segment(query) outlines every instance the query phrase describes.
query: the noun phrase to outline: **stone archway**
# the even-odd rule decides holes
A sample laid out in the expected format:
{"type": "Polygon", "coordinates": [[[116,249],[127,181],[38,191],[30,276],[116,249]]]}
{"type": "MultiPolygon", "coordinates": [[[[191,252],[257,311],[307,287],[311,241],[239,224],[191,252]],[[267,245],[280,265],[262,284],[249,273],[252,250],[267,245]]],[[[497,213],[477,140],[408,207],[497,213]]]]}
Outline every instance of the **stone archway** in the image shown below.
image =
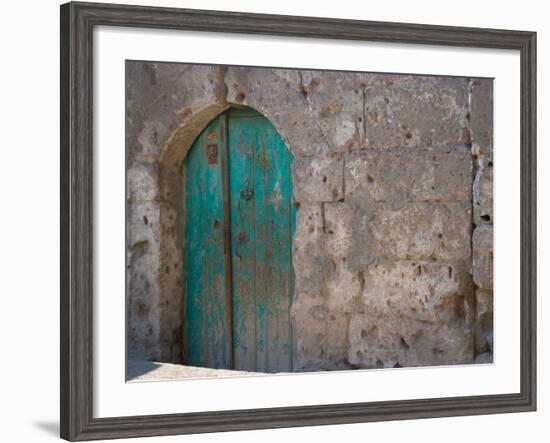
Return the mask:
{"type": "Polygon", "coordinates": [[[184,204],[186,192],[185,185],[185,159],[196,138],[209,123],[225,111],[231,108],[252,108],[226,102],[210,105],[188,114],[186,122],[178,127],[171,135],[163,148],[159,157],[159,194],[160,198],[159,219],[160,226],[159,263],[160,272],[158,278],[161,299],[159,316],[160,326],[161,347],[165,359],[175,362],[183,362],[181,343],[184,326],[182,296],[184,284],[180,270],[184,267],[185,254],[182,254],[182,234],[185,230],[187,221],[186,209],[184,204]]]}

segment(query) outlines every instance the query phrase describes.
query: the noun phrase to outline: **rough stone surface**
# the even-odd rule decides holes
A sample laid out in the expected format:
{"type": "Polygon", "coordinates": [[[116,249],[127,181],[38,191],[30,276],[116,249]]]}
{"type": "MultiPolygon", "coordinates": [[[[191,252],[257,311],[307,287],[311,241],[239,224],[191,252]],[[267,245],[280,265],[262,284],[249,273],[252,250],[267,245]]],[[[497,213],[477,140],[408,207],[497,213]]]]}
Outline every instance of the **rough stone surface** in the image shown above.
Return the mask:
{"type": "Polygon", "coordinates": [[[473,197],[474,219],[474,223],[479,224],[488,224],[492,223],[493,217],[493,165],[492,160],[485,158],[480,158],[478,161],[478,168],[473,185],[473,197]]]}
{"type": "Polygon", "coordinates": [[[338,155],[326,157],[304,157],[296,159],[293,164],[294,186],[294,198],[299,202],[327,202],[338,201],[344,198],[343,189],[343,157],[338,155]]]}
{"type": "Polygon", "coordinates": [[[468,129],[468,80],[463,78],[443,78],[415,76],[372,74],[365,88],[366,128],[367,137],[366,142],[367,147],[405,147],[438,146],[470,143],[470,133],[468,129]]]}
{"type": "Polygon", "coordinates": [[[328,203],[324,205],[324,227],[326,235],[325,246],[328,256],[337,264],[343,264],[347,270],[354,272],[360,271],[370,262],[370,254],[373,248],[371,242],[371,236],[369,232],[369,213],[364,206],[346,203],[328,203]],[[360,236],[355,234],[361,232],[360,236]]]}
{"type": "Polygon", "coordinates": [[[297,299],[301,298],[303,294],[308,294],[312,296],[316,296],[322,292],[324,285],[324,279],[318,276],[329,276],[336,271],[336,265],[332,259],[325,251],[326,238],[327,236],[324,230],[324,225],[323,204],[310,204],[301,204],[297,213],[295,237],[293,243],[293,264],[295,272],[295,283],[297,290],[297,299]]]}
{"type": "Polygon", "coordinates": [[[183,232],[185,224],[183,159],[198,134],[214,118],[230,106],[250,106],[270,119],[293,155],[294,201],[298,209],[293,247],[295,290],[291,311],[295,371],[469,363],[485,358],[492,350],[492,198],[492,80],[281,69],[138,62],[127,62],[127,242],[128,354],[135,359],[181,363],[183,232]]]}
{"type": "Polygon", "coordinates": [[[493,286],[493,228],[489,225],[480,225],[474,230],[472,238],[473,252],[473,276],[474,282],[479,288],[492,290],[493,286]]]}
{"type": "Polygon", "coordinates": [[[492,363],[493,359],[493,256],[493,230],[492,226],[494,222],[493,203],[493,81],[489,79],[471,79],[470,84],[470,128],[472,140],[472,153],[476,159],[474,164],[475,172],[472,201],[473,209],[473,223],[478,226],[474,229],[472,241],[473,249],[472,269],[476,290],[476,312],[475,331],[476,363],[492,363]]]}
{"type": "Polygon", "coordinates": [[[478,289],[476,292],[476,322],[475,343],[476,353],[493,352],[493,293],[489,290],[482,290],[478,289]]]}
{"type": "Polygon", "coordinates": [[[493,81],[490,79],[482,79],[478,78],[471,80],[470,105],[470,129],[474,152],[479,155],[483,155],[492,157],[493,145],[493,81]]]}
{"type": "Polygon", "coordinates": [[[364,275],[364,286],[360,300],[362,304],[352,316],[350,326],[350,344],[349,361],[353,364],[366,368],[385,367],[415,366],[424,362],[431,364],[453,364],[468,363],[472,361],[474,353],[466,310],[468,309],[466,298],[470,296],[471,286],[470,276],[464,266],[447,266],[430,262],[424,263],[404,261],[405,262],[376,263],[369,266],[364,275]]]}
{"type": "Polygon", "coordinates": [[[159,345],[160,341],[160,304],[161,296],[158,284],[160,235],[159,234],[159,202],[150,202],[133,202],[128,207],[127,215],[128,231],[127,241],[128,295],[127,312],[130,330],[129,334],[128,347],[130,356],[156,360],[162,359],[159,345]]]}
{"type": "Polygon", "coordinates": [[[470,150],[466,147],[458,148],[439,148],[393,149],[387,153],[376,150],[354,151],[346,156],[346,200],[371,204],[377,202],[390,204],[405,201],[471,201],[472,161],[470,150]]]}
{"type": "Polygon", "coordinates": [[[144,162],[134,162],[127,170],[127,197],[128,201],[136,202],[139,201],[153,201],[157,200],[158,186],[158,166],[156,163],[144,162]]]}
{"type": "Polygon", "coordinates": [[[470,258],[470,246],[471,204],[459,202],[429,202],[405,203],[402,207],[396,208],[382,204],[376,205],[370,225],[373,241],[372,253],[383,259],[431,259],[449,262],[455,260],[462,260],[470,258]]]}

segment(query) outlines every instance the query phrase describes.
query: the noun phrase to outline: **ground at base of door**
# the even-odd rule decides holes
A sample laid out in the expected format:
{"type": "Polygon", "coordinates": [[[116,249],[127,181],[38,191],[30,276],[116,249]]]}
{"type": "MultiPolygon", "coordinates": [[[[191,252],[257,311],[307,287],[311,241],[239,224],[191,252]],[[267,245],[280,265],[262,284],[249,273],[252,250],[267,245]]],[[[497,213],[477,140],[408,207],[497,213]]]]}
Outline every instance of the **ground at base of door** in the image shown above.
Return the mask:
{"type": "Polygon", "coordinates": [[[145,361],[143,360],[128,360],[127,377],[128,381],[174,380],[175,379],[203,378],[236,377],[266,375],[265,373],[241,371],[222,369],[215,369],[167,363],[145,361]]]}

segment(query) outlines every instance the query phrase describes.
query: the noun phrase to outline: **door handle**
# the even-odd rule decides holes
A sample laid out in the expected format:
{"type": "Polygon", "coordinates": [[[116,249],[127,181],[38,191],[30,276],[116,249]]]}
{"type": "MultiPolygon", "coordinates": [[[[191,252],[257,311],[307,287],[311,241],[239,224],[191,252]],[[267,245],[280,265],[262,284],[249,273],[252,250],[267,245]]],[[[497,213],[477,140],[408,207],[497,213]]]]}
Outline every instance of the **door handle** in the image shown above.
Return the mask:
{"type": "Polygon", "coordinates": [[[249,200],[253,197],[253,189],[248,187],[241,190],[241,196],[243,199],[248,201],[249,200]]]}

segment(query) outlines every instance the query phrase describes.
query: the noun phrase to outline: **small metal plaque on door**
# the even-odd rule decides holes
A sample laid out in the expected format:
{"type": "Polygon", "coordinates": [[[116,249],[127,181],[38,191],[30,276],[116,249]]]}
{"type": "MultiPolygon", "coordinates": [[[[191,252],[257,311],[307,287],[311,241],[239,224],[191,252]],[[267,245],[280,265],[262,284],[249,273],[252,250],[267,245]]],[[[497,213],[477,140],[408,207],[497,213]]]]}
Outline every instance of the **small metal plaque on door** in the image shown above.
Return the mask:
{"type": "Polygon", "coordinates": [[[209,144],[206,146],[207,154],[208,164],[217,164],[218,150],[218,145],[216,144],[209,144]]]}

